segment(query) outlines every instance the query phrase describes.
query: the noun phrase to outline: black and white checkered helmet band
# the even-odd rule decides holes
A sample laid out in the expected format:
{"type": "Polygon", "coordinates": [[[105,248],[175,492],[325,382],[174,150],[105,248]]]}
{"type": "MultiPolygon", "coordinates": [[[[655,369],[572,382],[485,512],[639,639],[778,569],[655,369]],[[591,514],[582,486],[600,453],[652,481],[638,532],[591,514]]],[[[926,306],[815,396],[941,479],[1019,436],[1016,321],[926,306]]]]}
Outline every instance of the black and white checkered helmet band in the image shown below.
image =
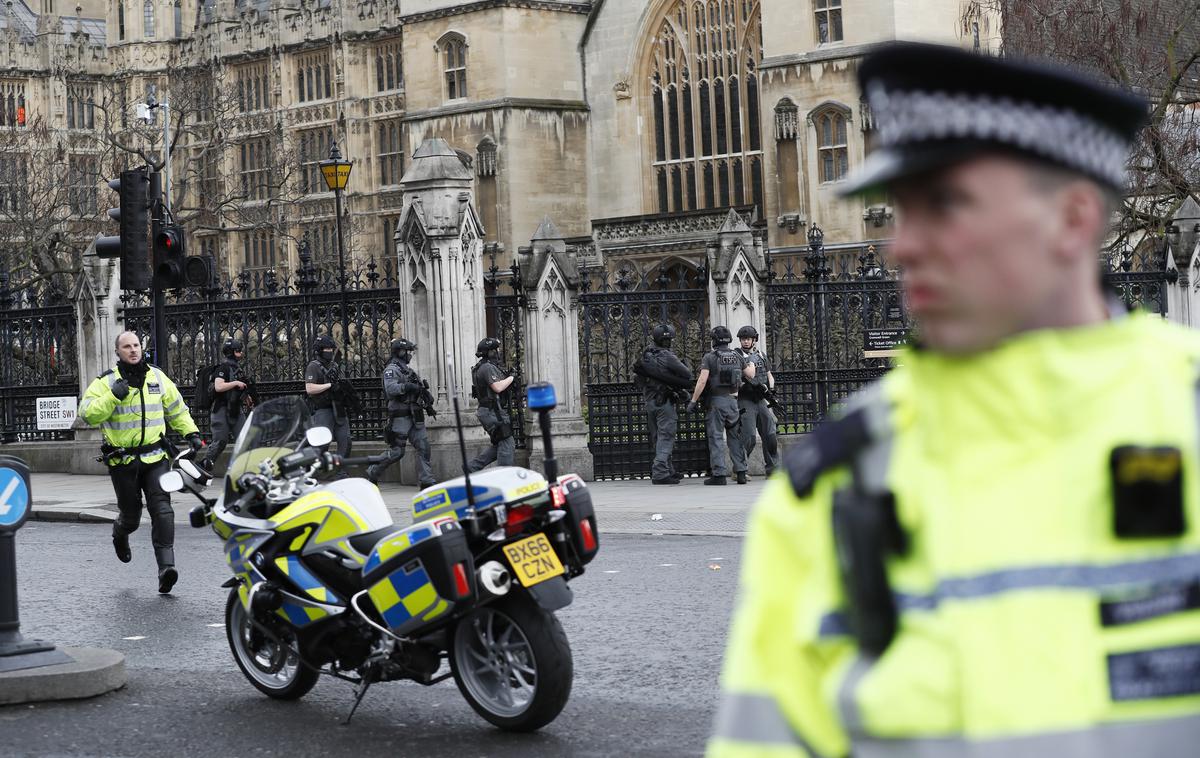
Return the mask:
{"type": "Polygon", "coordinates": [[[1035,154],[1118,187],[1125,186],[1125,166],[1128,155],[1128,140],[1105,124],[1076,111],[1003,97],[975,94],[912,90],[887,90],[877,81],[867,86],[867,98],[877,125],[882,146],[891,147],[954,139],[976,139],[1009,145],[1022,151],[1035,154]]]}

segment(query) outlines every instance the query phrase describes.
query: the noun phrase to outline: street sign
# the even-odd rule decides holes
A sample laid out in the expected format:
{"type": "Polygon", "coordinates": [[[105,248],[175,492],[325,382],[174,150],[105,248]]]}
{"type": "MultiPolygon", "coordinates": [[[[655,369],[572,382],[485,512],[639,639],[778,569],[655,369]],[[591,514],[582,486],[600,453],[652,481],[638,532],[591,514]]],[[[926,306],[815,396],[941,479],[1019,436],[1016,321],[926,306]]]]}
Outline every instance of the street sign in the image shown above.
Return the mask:
{"type": "Polygon", "coordinates": [[[903,343],[907,332],[906,328],[889,328],[887,329],[870,329],[864,330],[864,350],[869,351],[893,349],[903,343]]]}
{"type": "Polygon", "coordinates": [[[36,426],[39,431],[68,430],[72,428],[77,412],[77,398],[73,396],[65,396],[61,397],[39,397],[36,401],[36,426]]]}
{"type": "Polygon", "coordinates": [[[27,469],[18,460],[7,457],[0,459],[0,531],[14,531],[22,525],[27,517],[30,509],[31,491],[27,469]]]}

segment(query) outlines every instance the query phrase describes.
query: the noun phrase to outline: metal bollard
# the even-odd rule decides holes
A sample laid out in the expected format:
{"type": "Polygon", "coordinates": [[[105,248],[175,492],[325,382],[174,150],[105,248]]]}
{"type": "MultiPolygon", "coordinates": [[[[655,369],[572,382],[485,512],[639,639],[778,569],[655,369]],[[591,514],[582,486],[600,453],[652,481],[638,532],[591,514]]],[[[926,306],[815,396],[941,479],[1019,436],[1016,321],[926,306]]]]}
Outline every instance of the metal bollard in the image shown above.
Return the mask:
{"type": "Polygon", "coordinates": [[[38,640],[26,640],[20,635],[16,575],[15,533],[24,523],[30,514],[32,495],[28,466],[22,459],[0,454],[0,672],[31,668],[71,660],[66,655],[56,650],[54,644],[38,640]]]}

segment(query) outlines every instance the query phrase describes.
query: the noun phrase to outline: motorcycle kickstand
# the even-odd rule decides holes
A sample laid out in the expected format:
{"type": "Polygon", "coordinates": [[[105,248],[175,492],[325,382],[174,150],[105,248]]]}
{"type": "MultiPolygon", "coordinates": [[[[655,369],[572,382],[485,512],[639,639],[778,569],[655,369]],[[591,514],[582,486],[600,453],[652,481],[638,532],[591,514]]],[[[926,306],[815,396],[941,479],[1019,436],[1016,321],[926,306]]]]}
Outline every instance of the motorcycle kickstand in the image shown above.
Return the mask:
{"type": "Polygon", "coordinates": [[[361,686],[356,692],[355,701],[350,711],[342,725],[347,727],[350,723],[352,718],[367,692],[374,681],[373,677],[364,676],[361,682],[361,686]]]}

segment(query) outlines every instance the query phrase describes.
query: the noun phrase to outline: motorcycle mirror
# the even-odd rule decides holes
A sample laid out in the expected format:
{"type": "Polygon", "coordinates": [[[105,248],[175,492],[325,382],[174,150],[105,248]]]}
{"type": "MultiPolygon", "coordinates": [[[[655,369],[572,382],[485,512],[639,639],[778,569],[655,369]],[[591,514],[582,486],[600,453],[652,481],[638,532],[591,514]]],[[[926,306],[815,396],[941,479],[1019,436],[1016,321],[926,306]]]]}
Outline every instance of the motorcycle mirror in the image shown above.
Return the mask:
{"type": "Polygon", "coordinates": [[[210,477],[205,473],[192,461],[188,459],[179,459],[177,463],[178,468],[185,474],[192,479],[205,485],[210,481],[210,477]]]}
{"type": "Polygon", "coordinates": [[[159,481],[161,489],[169,493],[174,492],[178,492],[184,489],[184,481],[182,475],[177,471],[170,471],[161,475],[159,481]]]}
{"type": "Polygon", "coordinates": [[[329,445],[333,439],[332,431],[327,427],[319,426],[310,428],[306,431],[306,441],[310,446],[319,448],[329,445]]]}

